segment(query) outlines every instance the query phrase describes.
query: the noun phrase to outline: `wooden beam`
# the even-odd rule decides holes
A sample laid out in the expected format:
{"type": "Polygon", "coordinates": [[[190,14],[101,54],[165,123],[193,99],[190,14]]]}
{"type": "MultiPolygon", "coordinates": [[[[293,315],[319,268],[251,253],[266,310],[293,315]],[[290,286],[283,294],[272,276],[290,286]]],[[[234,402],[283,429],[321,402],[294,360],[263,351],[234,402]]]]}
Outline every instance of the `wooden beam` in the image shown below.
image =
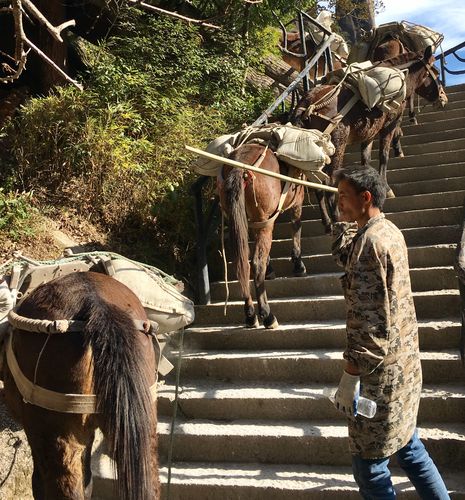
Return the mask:
{"type": "Polygon", "coordinates": [[[338,192],[337,188],[330,186],[294,178],[278,173],[270,171],[240,162],[219,156],[187,145],[184,147],[189,151],[201,156],[214,160],[220,163],[226,164],[234,167],[252,171],[261,174],[276,178],[284,181],[288,181],[296,184],[305,186],[315,190],[321,190],[336,193],[338,192]]]}

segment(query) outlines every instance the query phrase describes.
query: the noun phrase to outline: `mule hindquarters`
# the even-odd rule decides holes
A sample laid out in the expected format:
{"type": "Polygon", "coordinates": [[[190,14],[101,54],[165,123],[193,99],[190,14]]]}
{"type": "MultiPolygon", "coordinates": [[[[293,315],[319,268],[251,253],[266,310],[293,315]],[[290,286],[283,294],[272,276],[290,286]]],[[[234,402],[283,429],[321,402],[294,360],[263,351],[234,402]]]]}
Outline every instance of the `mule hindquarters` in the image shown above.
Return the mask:
{"type": "Polygon", "coordinates": [[[147,398],[148,386],[155,382],[156,366],[152,342],[144,333],[135,330],[131,317],[146,320],[145,312],[139,301],[128,288],[108,276],[92,273],[77,273],[53,281],[36,289],[23,303],[17,312],[23,316],[39,319],[75,319],[88,322],[83,332],[47,335],[20,331],[14,332],[14,351],[19,365],[25,376],[38,385],[57,392],[75,394],[97,394],[99,414],[74,414],[52,411],[24,402],[17,388],[9,368],[5,368],[5,390],[7,405],[24,426],[34,459],[33,488],[35,499],[90,499],[92,488],[90,465],[90,455],[96,427],[101,427],[109,441],[110,456],[115,459],[118,472],[118,494],[121,499],[159,499],[158,466],[156,452],[156,412],[153,403],[145,400],[146,412],[141,411],[139,398],[133,395],[141,391],[147,398]],[[134,465],[127,462],[131,457],[149,464],[151,469],[148,480],[138,469],[140,483],[146,492],[134,486],[134,465]],[[124,480],[133,490],[133,494],[119,485],[124,480]],[[126,462],[120,458],[125,455],[117,447],[126,446],[126,462]],[[134,407],[128,406],[128,398],[134,396],[134,407]],[[107,416],[111,411],[114,415],[113,423],[107,416]]]}

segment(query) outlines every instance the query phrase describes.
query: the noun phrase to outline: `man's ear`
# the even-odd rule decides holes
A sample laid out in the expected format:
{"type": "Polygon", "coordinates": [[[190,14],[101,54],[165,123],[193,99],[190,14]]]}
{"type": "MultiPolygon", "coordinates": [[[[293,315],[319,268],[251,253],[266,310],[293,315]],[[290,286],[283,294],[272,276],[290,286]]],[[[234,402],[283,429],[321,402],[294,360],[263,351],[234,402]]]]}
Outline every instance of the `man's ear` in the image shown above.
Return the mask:
{"type": "Polygon", "coordinates": [[[371,192],[367,191],[364,191],[362,194],[363,197],[365,202],[366,203],[370,204],[372,200],[372,196],[371,192]]]}

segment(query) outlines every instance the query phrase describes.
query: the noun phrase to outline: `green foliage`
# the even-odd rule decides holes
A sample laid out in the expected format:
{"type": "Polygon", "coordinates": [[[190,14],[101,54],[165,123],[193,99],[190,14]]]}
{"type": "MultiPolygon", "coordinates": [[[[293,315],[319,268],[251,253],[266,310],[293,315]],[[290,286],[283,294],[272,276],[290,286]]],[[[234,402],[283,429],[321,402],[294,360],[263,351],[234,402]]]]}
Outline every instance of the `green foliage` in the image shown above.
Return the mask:
{"type": "Polygon", "coordinates": [[[6,193],[0,188],[0,230],[2,237],[6,236],[15,242],[25,236],[32,236],[34,233],[34,226],[33,222],[38,210],[32,206],[32,193],[26,193],[11,192],[6,193]]]}
{"type": "Polygon", "coordinates": [[[124,242],[119,250],[138,258],[155,260],[171,271],[183,272],[190,266],[189,251],[195,239],[192,205],[189,188],[195,177],[190,166],[194,158],[185,151],[184,144],[203,147],[215,136],[238,129],[244,122],[250,122],[269,104],[270,96],[244,88],[246,66],[259,58],[270,38],[265,36],[263,44],[249,50],[237,36],[227,32],[205,37],[198,28],[163,17],[142,14],[134,8],[122,13],[115,35],[98,46],[89,45],[87,57],[91,64],[84,93],[72,87],[61,87],[48,96],[30,99],[17,117],[3,131],[3,147],[0,154],[0,173],[3,183],[22,190],[34,190],[41,205],[58,212],[65,207],[101,226],[116,240],[124,242]]]}

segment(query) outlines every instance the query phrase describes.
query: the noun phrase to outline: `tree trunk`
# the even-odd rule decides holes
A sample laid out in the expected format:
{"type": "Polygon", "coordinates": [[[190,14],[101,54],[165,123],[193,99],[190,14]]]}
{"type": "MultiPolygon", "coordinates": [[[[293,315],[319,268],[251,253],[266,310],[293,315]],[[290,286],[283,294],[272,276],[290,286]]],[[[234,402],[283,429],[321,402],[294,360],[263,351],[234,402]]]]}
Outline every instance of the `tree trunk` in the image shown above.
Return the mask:
{"type": "Polygon", "coordinates": [[[359,38],[362,30],[369,31],[375,26],[374,0],[352,0],[352,4],[360,5],[348,14],[343,2],[336,1],[336,18],[337,16],[339,26],[346,36],[346,39],[352,44],[356,42],[359,38]]]}
{"type": "MultiPolygon", "coordinates": [[[[285,87],[288,87],[295,79],[298,75],[298,72],[280,58],[273,55],[268,55],[263,59],[263,63],[265,67],[265,74],[269,77],[278,82],[285,87]]],[[[299,91],[303,92],[303,85],[301,82],[298,87],[299,91]]]]}

